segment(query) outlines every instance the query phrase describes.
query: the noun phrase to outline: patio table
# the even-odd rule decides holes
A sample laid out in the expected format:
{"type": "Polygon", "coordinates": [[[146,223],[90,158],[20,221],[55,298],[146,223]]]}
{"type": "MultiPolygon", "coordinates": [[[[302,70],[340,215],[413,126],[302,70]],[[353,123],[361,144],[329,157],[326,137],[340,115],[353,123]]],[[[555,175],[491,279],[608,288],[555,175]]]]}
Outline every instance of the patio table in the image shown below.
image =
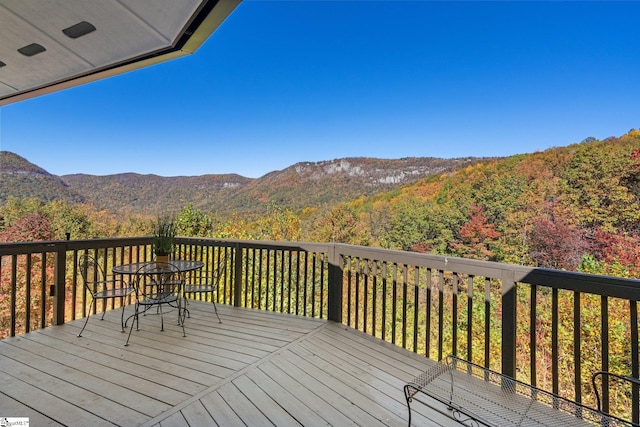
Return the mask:
{"type": "Polygon", "coordinates": [[[134,324],[139,325],[139,315],[147,313],[155,305],[161,318],[161,331],[164,331],[164,320],[162,306],[165,304],[178,309],[178,323],[182,328],[183,336],[186,336],[184,325],[184,311],[181,306],[184,279],[183,273],[199,269],[204,266],[204,262],[188,260],[172,260],[168,262],[159,262],[155,261],[124,264],[112,268],[113,273],[136,276],[136,299],[135,312],[124,322],[125,328],[129,320],[133,318],[125,346],[128,346],[134,324]]]}
{"type": "MultiPolygon", "coordinates": [[[[119,274],[134,275],[144,266],[148,266],[150,270],[161,270],[164,263],[157,263],[153,260],[148,262],[137,262],[114,266],[112,269],[112,273],[119,274]]],[[[204,262],[191,260],[170,260],[169,263],[175,266],[181,272],[186,272],[196,270],[201,268],[204,266],[204,262]]]]}

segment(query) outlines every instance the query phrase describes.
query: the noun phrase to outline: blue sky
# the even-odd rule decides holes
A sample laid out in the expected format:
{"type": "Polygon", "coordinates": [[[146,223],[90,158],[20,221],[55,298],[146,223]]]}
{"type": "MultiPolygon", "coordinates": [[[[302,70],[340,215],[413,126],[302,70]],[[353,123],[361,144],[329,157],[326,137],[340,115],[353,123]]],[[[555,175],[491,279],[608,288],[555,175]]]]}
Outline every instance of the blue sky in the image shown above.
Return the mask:
{"type": "Polygon", "coordinates": [[[281,1],[245,0],[195,54],[148,68],[0,108],[0,149],[14,152],[54,174],[86,173],[100,175],[130,172],[168,176],[234,173],[255,178],[301,161],[317,161],[358,156],[389,158],[430,156],[434,157],[505,156],[575,143],[591,136],[601,139],[620,135],[640,126],[640,32],[637,25],[640,2],[322,1],[281,1]]]}

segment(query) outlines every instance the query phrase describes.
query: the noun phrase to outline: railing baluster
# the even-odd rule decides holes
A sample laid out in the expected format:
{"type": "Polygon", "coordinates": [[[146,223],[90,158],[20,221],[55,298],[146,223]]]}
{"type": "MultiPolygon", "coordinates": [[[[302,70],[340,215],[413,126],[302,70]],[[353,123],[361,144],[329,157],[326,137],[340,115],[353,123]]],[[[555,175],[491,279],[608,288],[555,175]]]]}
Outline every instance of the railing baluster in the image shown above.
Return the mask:
{"type": "Polygon", "coordinates": [[[355,289],[354,300],[355,318],[354,327],[358,330],[360,327],[360,282],[361,276],[360,269],[360,265],[362,261],[360,258],[357,258],[355,262],[355,289]]]}
{"type": "Polygon", "coordinates": [[[473,307],[474,285],[473,280],[475,276],[469,275],[467,282],[467,347],[467,360],[473,362],[473,344],[472,346],[473,335],[472,330],[473,332],[473,307]]]}
{"type": "Polygon", "coordinates": [[[364,270],[363,272],[364,278],[363,301],[363,331],[367,334],[368,320],[369,313],[368,309],[369,291],[368,287],[369,277],[369,264],[370,260],[365,259],[363,260],[364,266],[363,265],[364,270]]]}
{"type": "MultiPolygon", "coordinates": [[[[605,295],[601,295],[601,355],[602,358],[601,371],[609,371],[609,320],[608,299],[605,295]]],[[[609,407],[610,403],[609,394],[609,380],[608,375],[604,375],[602,379],[602,395],[603,405],[602,407],[604,412],[609,413],[610,409],[609,407]]]]}
{"type": "Polygon", "coordinates": [[[273,292],[271,292],[270,286],[270,282],[272,282],[272,271],[275,275],[275,270],[272,259],[273,250],[267,250],[267,261],[266,263],[267,269],[266,273],[267,277],[266,283],[267,307],[267,311],[269,306],[269,298],[271,298],[271,304],[272,302],[271,311],[275,311],[275,303],[276,305],[275,296],[275,278],[273,278],[274,286],[273,292]]]}
{"type": "Polygon", "coordinates": [[[307,317],[308,313],[308,289],[309,283],[308,278],[309,252],[304,251],[306,252],[302,252],[303,258],[303,299],[304,303],[303,310],[303,316],[307,317]]]}
{"type": "Polygon", "coordinates": [[[484,367],[489,369],[491,362],[491,292],[491,279],[485,276],[484,283],[484,367]]]}
{"type": "Polygon", "coordinates": [[[31,317],[31,294],[32,280],[31,276],[32,266],[32,254],[27,254],[26,257],[25,294],[26,309],[25,312],[25,333],[28,333],[30,331],[31,317]]]}
{"type": "Polygon", "coordinates": [[[376,320],[377,316],[377,309],[378,291],[377,287],[378,281],[378,262],[374,260],[372,263],[372,305],[371,312],[372,310],[371,327],[373,336],[378,336],[377,331],[377,324],[376,320]]]}
{"type": "Polygon", "coordinates": [[[18,255],[13,254],[12,257],[11,282],[10,295],[10,310],[11,314],[10,329],[10,336],[12,337],[16,335],[16,310],[17,288],[17,261],[18,255]]]}
{"type": "Polygon", "coordinates": [[[262,303],[263,299],[263,290],[262,286],[263,280],[263,249],[259,247],[257,256],[258,260],[258,303],[257,308],[262,309],[267,309],[266,300],[266,294],[263,300],[265,300],[265,304],[262,303]]]}
{"type": "Polygon", "coordinates": [[[537,386],[537,310],[537,287],[534,283],[530,288],[530,337],[531,335],[530,344],[530,384],[535,387],[537,386]]]}
{"type": "Polygon", "coordinates": [[[426,311],[425,318],[426,316],[425,335],[425,356],[430,357],[431,353],[431,349],[430,345],[431,339],[431,335],[432,295],[432,272],[431,268],[426,268],[426,311]]]}
{"type": "Polygon", "coordinates": [[[559,367],[558,365],[559,361],[558,338],[559,315],[558,302],[558,289],[554,288],[552,291],[552,357],[551,365],[552,373],[552,387],[553,393],[557,394],[559,389],[559,367]]]}
{"type": "Polygon", "coordinates": [[[451,353],[456,356],[458,356],[457,346],[458,338],[458,296],[459,290],[458,285],[459,277],[457,273],[453,273],[452,278],[452,348],[451,353]]]}
{"type": "Polygon", "coordinates": [[[485,335],[484,346],[484,368],[490,368],[490,352],[491,320],[491,279],[486,277],[485,276],[484,291],[484,308],[485,312],[484,321],[485,328],[484,331],[485,335]]]}
{"type": "Polygon", "coordinates": [[[402,273],[402,295],[403,293],[402,302],[402,347],[406,349],[407,347],[407,325],[408,317],[407,319],[408,303],[408,270],[407,265],[401,263],[402,273]]]}
{"type": "Polygon", "coordinates": [[[444,326],[444,271],[439,269],[438,274],[438,361],[443,360],[444,326]]]}
{"type": "Polygon", "coordinates": [[[320,305],[319,309],[321,314],[320,318],[326,318],[322,315],[325,311],[325,301],[327,308],[327,319],[342,323],[343,289],[343,256],[334,250],[333,255],[330,251],[328,255],[322,254],[320,258],[321,262],[320,275],[321,279],[320,284],[320,305]],[[325,295],[325,280],[327,283],[327,295],[325,295]],[[332,258],[328,257],[330,253],[332,258]]]}
{"type": "MultiPolygon", "coordinates": [[[[640,378],[639,341],[638,318],[638,309],[636,301],[631,300],[629,303],[630,308],[629,308],[631,324],[631,353],[632,371],[631,373],[634,378],[640,378]]],[[[640,387],[636,384],[632,384],[632,403],[631,407],[632,419],[631,417],[633,423],[640,424],[640,387]]]]}
{"type": "Polygon", "coordinates": [[[295,254],[295,314],[299,316],[300,308],[300,256],[300,252],[296,251],[295,254]]]}
{"type": "MultiPolygon", "coordinates": [[[[292,314],[291,304],[292,300],[292,287],[293,283],[292,270],[292,260],[293,252],[287,252],[287,267],[288,267],[286,284],[287,282],[287,313],[292,314]]],[[[283,257],[285,252],[283,249],[283,257]]],[[[283,272],[284,270],[284,264],[283,266],[283,272]]]]}
{"type": "Polygon", "coordinates": [[[387,262],[383,260],[382,269],[382,316],[381,323],[382,321],[381,335],[382,339],[387,340],[386,334],[387,330],[386,326],[387,324],[387,279],[388,275],[387,268],[387,262]]]}
{"type": "Polygon", "coordinates": [[[418,351],[419,320],[418,315],[419,311],[420,291],[420,270],[418,267],[414,267],[414,274],[413,299],[414,305],[413,328],[413,350],[416,354],[418,351]]]}
{"type": "Polygon", "coordinates": [[[391,322],[392,329],[391,334],[392,332],[392,343],[395,344],[396,342],[396,334],[397,312],[397,264],[395,263],[393,264],[392,289],[392,324],[391,322]]]}
{"type": "MultiPolygon", "coordinates": [[[[244,283],[248,285],[249,283],[249,260],[251,252],[251,248],[246,248],[245,251],[244,262],[243,273],[244,283]]],[[[241,291],[244,295],[243,296],[243,307],[247,307],[248,300],[249,296],[249,290],[248,292],[249,287],[245,285],[241,287],[241,291]]]]}
{"type": "MultiPolygon", "coordinates": [[[[312,271],[311,276],[312,280],[311,284],[312,288],[311,311],[311,316],[315,317],[317,316],[316,309],[316,287],[317,267],[319,255],[315,252],[312,255],[312,271]]],[[[322,310],[319,311],[322,312],[322,310]]]]}
{"type": "Polygon", "coordinates": [[[581,404],[582,400],[582,383],[581,376],[582,378],[581,361],[581,329],[582,331],[581,322],[581,300],[580,292],[573,292],[574,303],[573,307],[574,315],[573,319],[574,335],[573,345],[574,351],[574,379],[575,401],[581,404]]]}
{"type": "Polygon", "coordinates": [[[41,251],[40,256],[40,298],[40,328],[43,329],[47,324],[47,292],[49,287],[47,281],[48,280],[47,273],[47,253],[41,251]]]}
{"type": "Polygon", "coordinates": [[[347,325],[353,326],[351,313],[352,307],[352,266],[351,268],[352,258],[350,257],[347,258],[347,266],[346,264],[347,273],[347,325]]]}

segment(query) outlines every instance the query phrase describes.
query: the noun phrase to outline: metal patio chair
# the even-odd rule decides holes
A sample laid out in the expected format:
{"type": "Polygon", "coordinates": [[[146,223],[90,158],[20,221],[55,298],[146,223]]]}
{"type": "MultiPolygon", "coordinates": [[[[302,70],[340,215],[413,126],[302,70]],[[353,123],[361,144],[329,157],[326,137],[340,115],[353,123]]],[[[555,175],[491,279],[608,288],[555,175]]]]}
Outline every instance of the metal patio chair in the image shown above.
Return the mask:
{"type": "Polygon", "coordinates": [[[208,274],[201,270],[190,275],[189,276],[189,281],[184,285],[183,295],[185,303],[185,310],[188,317],[190,317],[190,311],[186,308],[188,304],[188,297],[198,297],[206,301],[208,297],[213,305],[215,314],[219,322],[222,323],[217,310],[215,294],[218,289],[221,280],[224,276],[226,269],[226,257],[224,256],[218,260],[217,266],[213,271],[208,274]]]}
{"type": "Polygon", "coordinates": [[[182,287],[184,283],[183,273],[173,264],[167,263],[160,266],[156,263],[150,263],[142,266],[136,273],[135,289],[136,301],[134,314],[129,318],[132,322],[125,346],[128,346],[134,324],[136,324],[136,330],[139,330],[139,319],[140,315],[144,315],[155,306],[157,311],[161,318],[161,331],[164,331],[164,319],[163,306],[167,305],[178,310],[178,325],[182,327],[183,337],[186,337],[184,326],[184,311],[182,307],[182,287]]]}
{"type": "MultiPolygon", "coordinates": [[[[87,255],[83,255],[79,258],[78,265],[86,291],[91,296],[91,303],[86,316],[85,322],[78,336],[80,338],[87,324],[93,308],[97,304],[96,300],[113,300],[121,297],[122,312],[121,315],[121,324],[122,332],[124,332],[124,318],[125,298],[134,293],[134,287],[130,285],[123,280],[114,275],[106,274],[103,268],[92,256],[87,255]]],[[[102,307],[104,308],[101,319],[104,320],[104,316],[106,312],[106,307],[102,307]]]]}

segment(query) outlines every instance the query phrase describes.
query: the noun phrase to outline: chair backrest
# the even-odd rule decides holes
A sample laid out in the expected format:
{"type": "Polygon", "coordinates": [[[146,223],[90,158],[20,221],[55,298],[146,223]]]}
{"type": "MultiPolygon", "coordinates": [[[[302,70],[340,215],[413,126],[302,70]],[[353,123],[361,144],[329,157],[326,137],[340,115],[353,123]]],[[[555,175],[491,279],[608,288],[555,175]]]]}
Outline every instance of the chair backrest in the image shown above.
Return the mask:
{"type": "Polygon", "coordinates": [[[106,276],[102,267],[92,256],[84,254],[78,259],[78,266],[86,288],[92,292],[96,292],[102,289],[105,285],[106,276]]]}
{"type": "Polygon", "coordinates": [[[142,266],[138,271],[136,275],[137,281],[137,294],[139,299],[166,299],[170,297],[178,296],[184,282],[183,273],[174,265],[170,263],[163,263],[161,267],[156,263],[149,263],[142,266]]]}
{"type": "Polygon", "coordinates": [[[206,274],[206,276],[202,278],[202,281],[214,286],[218,286],[219,285],[227,270],[227,257],[223,255],[219,258],[215,268],[211,271],[206,273],[202,271],[202,274],[206,274]]]}
{"type": "Polygon", "coordinates": [[[211,273],[212,283],[217,286],[225,274],[227,265],[227,261],[226,256],[221,256],[219,259],[215,269],[211,273]]]}

